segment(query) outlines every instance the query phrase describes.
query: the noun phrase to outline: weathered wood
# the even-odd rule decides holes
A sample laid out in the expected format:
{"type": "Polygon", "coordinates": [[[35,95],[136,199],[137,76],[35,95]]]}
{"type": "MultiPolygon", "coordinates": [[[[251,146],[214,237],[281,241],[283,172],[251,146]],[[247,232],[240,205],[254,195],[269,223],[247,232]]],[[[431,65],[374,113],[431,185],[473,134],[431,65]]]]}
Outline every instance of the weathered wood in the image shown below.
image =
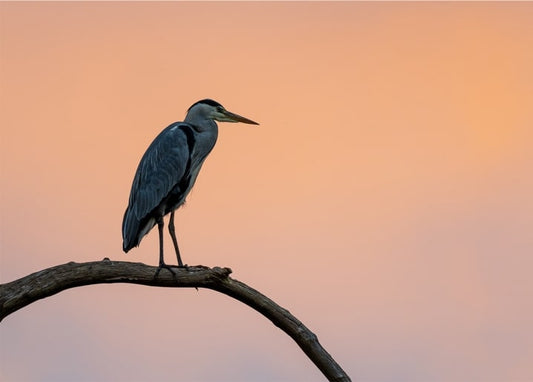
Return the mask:
{"type": "Polygon", "coordinates": [[[0,285],[0,321],[10,314],[36,301],[53,295],[67,289],[87,285],[106,283],[130,283],[161,287],[188,287],[212,289],[241,301],[265,316],[294,340],[329,381],[350,381],[349,377],[325,349],[320,344],[316,335],[312,332],[289,312],[261,293],[241,282],[229,277],[232,269],[216,267],[192,266],[185,268],[172,268],[173,272],[162,268],[158,273],[158,268],[139,263],[106,260],[83,263],[72,262],[45,269],[9,283],[0,285]]]}

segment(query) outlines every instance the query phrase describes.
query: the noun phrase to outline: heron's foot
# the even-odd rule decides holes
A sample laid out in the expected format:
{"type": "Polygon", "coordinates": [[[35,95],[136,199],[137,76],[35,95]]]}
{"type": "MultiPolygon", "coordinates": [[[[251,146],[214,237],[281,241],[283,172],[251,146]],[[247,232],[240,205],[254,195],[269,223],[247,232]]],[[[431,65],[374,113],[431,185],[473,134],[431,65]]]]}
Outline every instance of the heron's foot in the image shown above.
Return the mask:
{"type": "Polygon", "coordinates": [[[154,276],[155,279],[163,268],[169,270],[175,278],[176,274],[172,268],[176,266],[171,266],[164,263],[160,263],[158,267],[154,276]]]}

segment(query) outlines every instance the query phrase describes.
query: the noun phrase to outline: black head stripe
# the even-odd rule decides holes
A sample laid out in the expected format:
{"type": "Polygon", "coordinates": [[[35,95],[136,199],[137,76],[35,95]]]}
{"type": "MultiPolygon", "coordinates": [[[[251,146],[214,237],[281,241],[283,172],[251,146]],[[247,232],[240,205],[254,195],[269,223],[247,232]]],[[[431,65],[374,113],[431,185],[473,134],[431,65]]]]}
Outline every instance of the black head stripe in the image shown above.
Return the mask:
{"type": "Polygon", "coordinates": [[[221,104],[211,99],[204,99],[197,102],[192,105],[191,106],[188,110],[188,111],[193,107],[198,104],[206,104],[215,107],[222,106],[221,104]]]}

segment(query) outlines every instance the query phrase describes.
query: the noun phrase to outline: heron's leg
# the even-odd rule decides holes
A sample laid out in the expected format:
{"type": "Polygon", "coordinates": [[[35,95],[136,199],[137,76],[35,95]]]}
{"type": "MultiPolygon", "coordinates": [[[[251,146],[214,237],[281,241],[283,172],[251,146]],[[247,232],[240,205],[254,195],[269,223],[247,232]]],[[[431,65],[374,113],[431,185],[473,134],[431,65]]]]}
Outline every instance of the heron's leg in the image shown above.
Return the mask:
{"type": "Polygon", "coordinates": [[[183,263],[181,259],[180,253],[176,236],[175,232],[174,219],[174,211],[172,211],[170,217],[168,228],[169,228],[169,232],[171,236],[175,250],[177,257],[178,263],[178,267],[184,267],[183,263]]]}
{"type": "Polygon", "coordinates": [[[159,234],[159,249],[160,247],[159,256],[159,266],[162,267],[165,265],[164,260],[164,251],[163,236],[164,222],[162,217],[159,217],[157,221],[158,228],[159,234]]]}
{"type": "Polygon", "coordinates": [[[159,266],[154,277],[158,277],[157,276],[162,268],[166,268],[167,269],[174,275],[176,274],[175,273],[171,268],[169,265],[165,264],[164,259],[164,247],[163,243],[164,223],[163,216],[162,216],[158,218],[157,222],[159,234],[159,243],[160,247],[159,260],[159,266]]]}

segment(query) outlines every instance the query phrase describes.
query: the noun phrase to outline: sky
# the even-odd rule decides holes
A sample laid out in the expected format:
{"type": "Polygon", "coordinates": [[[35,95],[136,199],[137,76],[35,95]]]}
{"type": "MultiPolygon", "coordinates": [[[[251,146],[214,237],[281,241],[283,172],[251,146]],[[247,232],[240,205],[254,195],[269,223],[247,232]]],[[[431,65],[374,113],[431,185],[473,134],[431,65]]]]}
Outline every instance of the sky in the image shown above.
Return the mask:
{"type": "MultiPolygon", "coordinates": [[[[233,277],[264,293],[301,320],[354,380],[374,382],[401,381],[533,381],[533,103],[533,3],[481,2],[348,2],[160,3],[0,2],[0,282],[7,282],[58,264],[109,259],[158,264],[157,233],[153,231],[129,254],[122,253],[121,224],[136,166],[152,139],[168,124],[183,119],[189,106],[202,98],[213,98],[232,111],[259,122],[260,126],[221,123],[217,145],[207,159],[186,205],[176,213],[176,226],[184,263],[232,267],[233,277]]],[[[325,379],[293,341],[263,316],[227,296],[208,290],[168,289],[124,284],[80,287],[46,298],[10,315],[0,325],[0,381],[321,381],[325,379]]],[[[166,261],[175,263],[171,242],[166,237],[166,261]]]]}

